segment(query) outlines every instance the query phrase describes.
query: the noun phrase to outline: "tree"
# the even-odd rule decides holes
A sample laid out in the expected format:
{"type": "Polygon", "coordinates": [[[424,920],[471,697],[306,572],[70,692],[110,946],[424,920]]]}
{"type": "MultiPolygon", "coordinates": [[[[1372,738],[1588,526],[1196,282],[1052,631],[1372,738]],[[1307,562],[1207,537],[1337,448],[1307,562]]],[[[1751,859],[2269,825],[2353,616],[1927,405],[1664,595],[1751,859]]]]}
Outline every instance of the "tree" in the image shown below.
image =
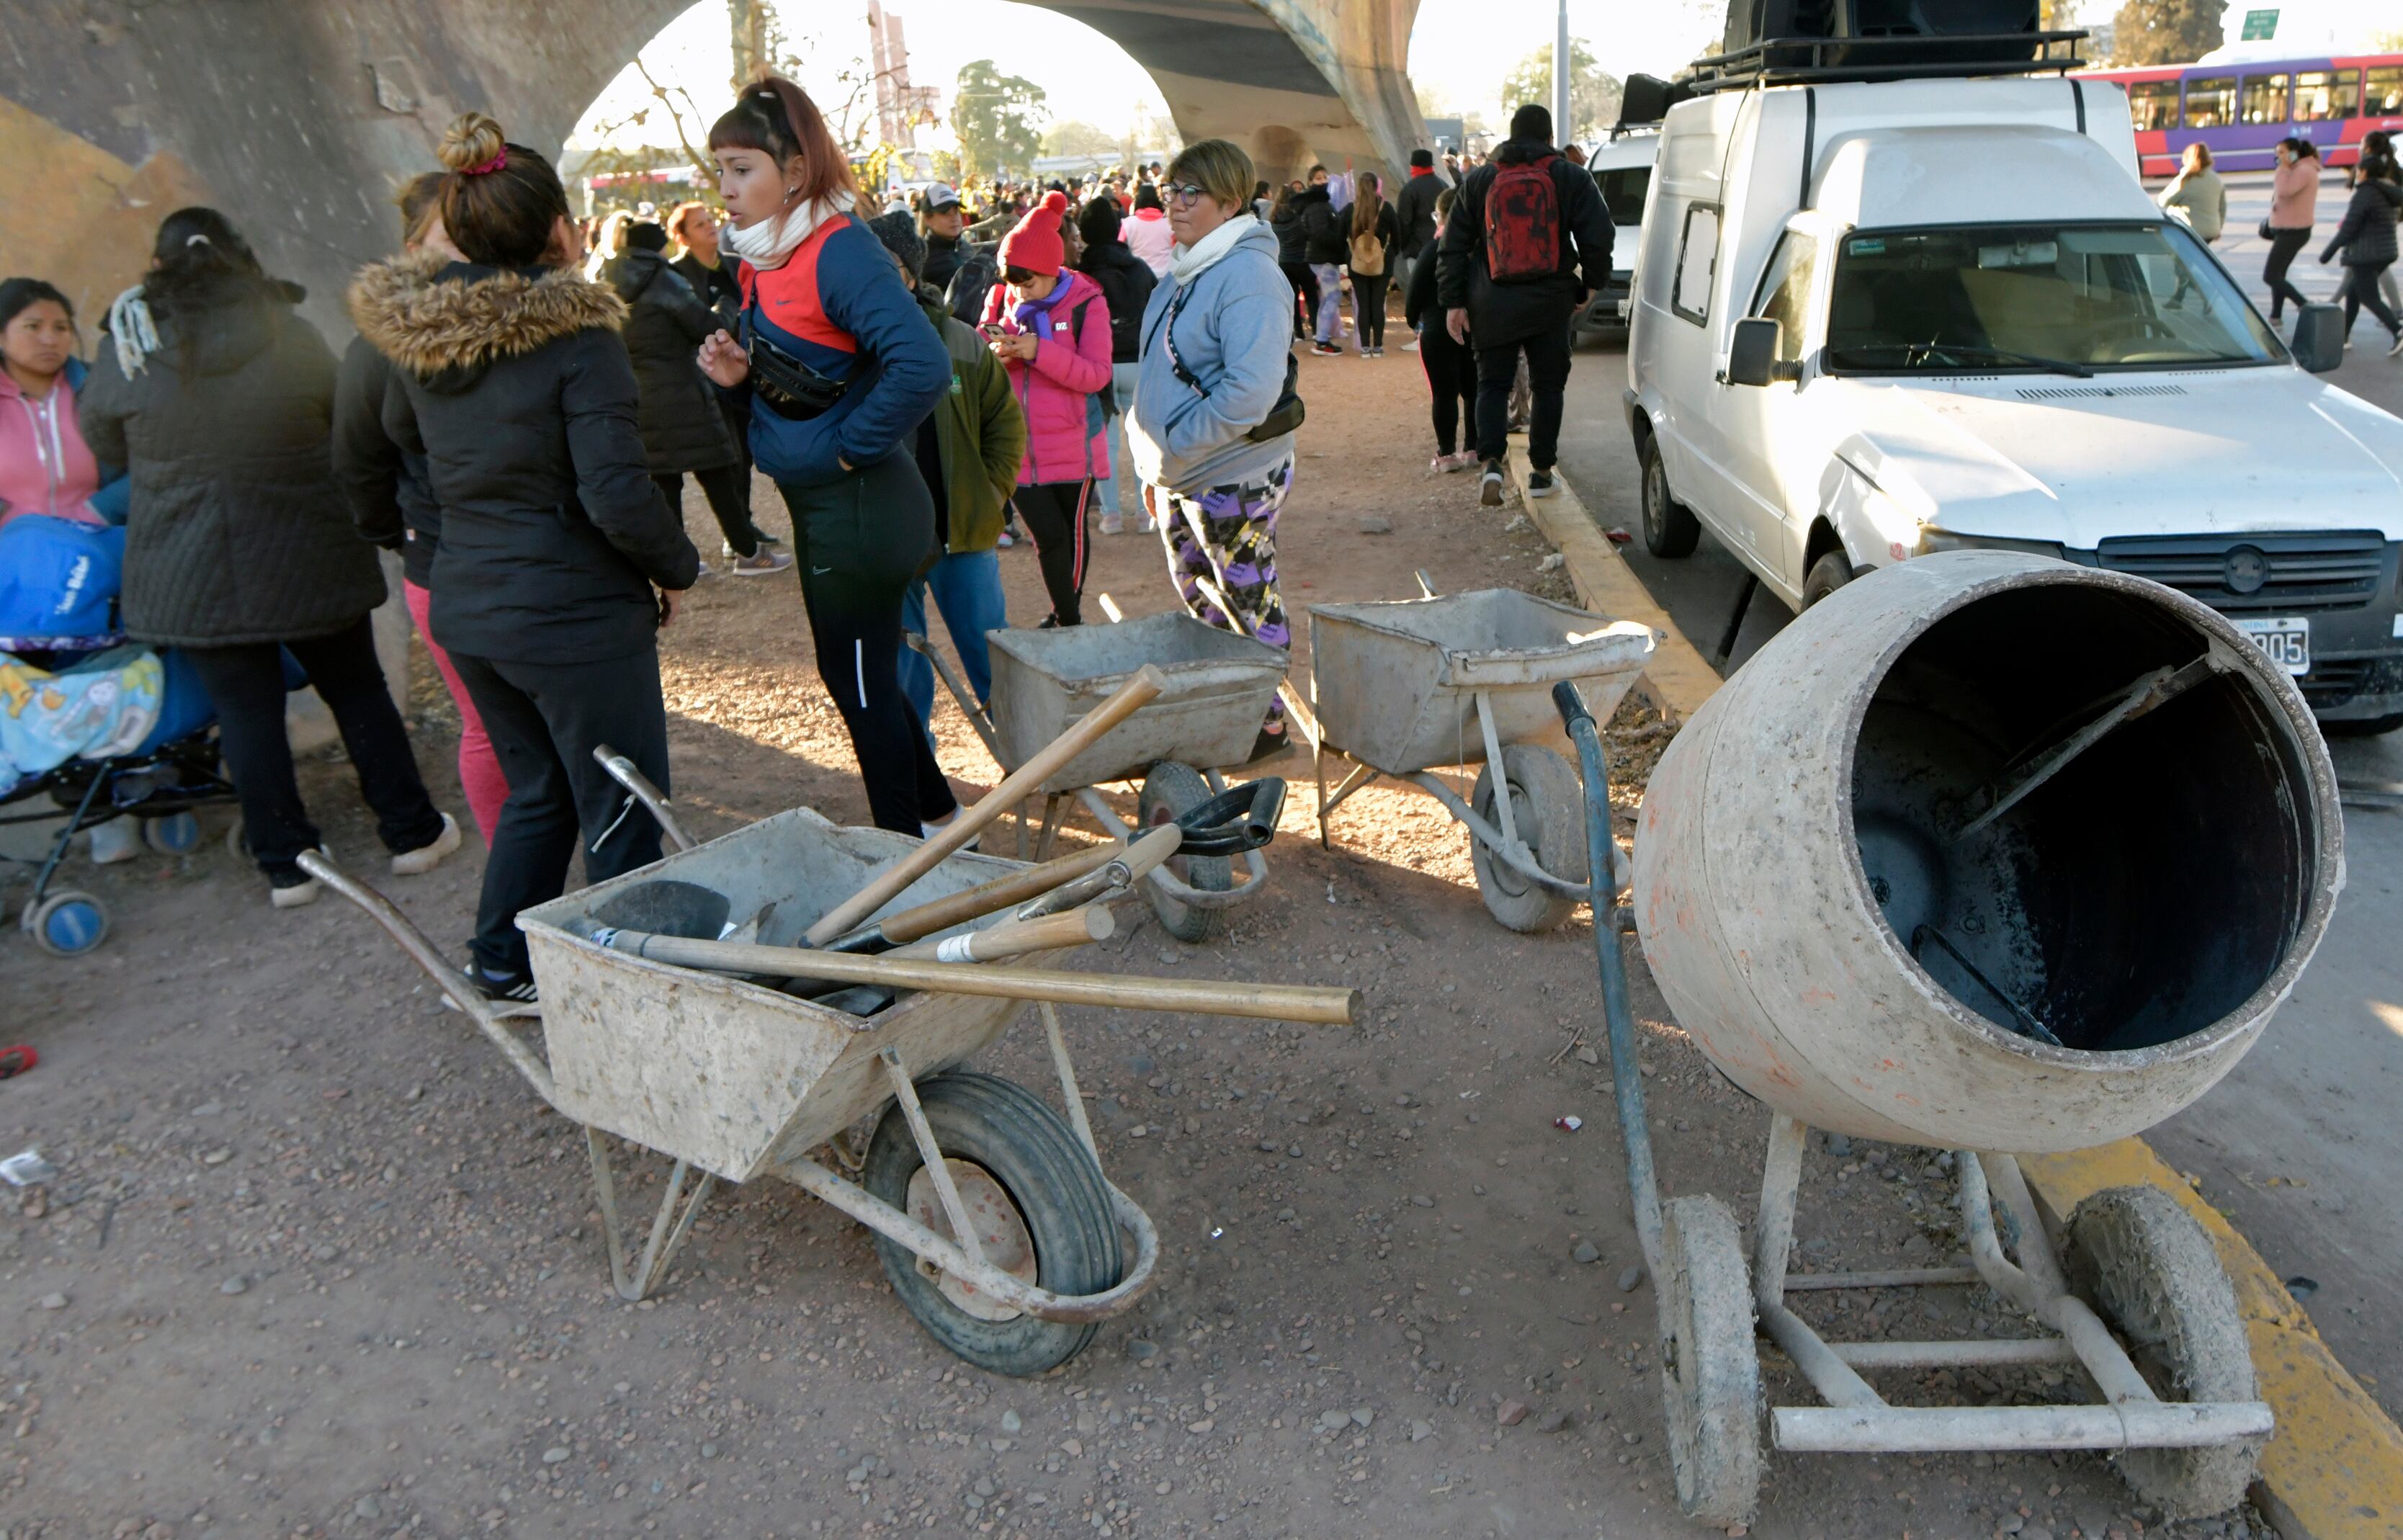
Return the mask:
{"type": "Polygon", "coordinates": [[[2224,44],[2226,0],[2125,0],[2114,17],[2111,62],[2119,65],[2145,65],[2190,62],[2224,44]]]}
{"type": "MultiPolygon", "coordinates": [[[[1571,103],[1573,124],[1555,126],[1556,137],[1590,140],[1604,135],[1618,119],[1621,96],[1621,82],[1600,68],[1583,39],[1571,39],[1571,103]]],[[[1502,85],[1502,103],[1507,113],[1531,103],[1549,107],[1552,104],[1553,46],[1548,42],[1524,57],[1510,72],[1502,85]]]]}
{"type": "Polygon", "coordinates": [[[958,72],[951,124],[958,143],[964,170],[974,177],[1029,168],[1041,145],[1041,126],[1048,115],[1045,90],[1026,78],[1000,74],[993,60],[971,61],[958,72]]]}
{"type": "Polygon", "coordinates": [[[1121,141],[1106,132],[1089,123],[1074,119],[1055,123],[1043,132],[1040,142],[1042,152],[1048,156],[1074,156],[1105,158],[1120,153],[1121,141]]]}

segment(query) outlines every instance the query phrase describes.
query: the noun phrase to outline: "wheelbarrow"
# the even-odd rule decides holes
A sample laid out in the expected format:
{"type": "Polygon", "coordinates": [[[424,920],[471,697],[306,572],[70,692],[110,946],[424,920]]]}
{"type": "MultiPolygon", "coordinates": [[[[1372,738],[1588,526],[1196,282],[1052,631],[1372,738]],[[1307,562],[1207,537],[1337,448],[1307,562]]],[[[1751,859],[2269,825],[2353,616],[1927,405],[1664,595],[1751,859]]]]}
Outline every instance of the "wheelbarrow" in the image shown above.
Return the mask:
{"type": "Polygon", "coordinates": [[[1587,896],[1586,852],[1577,778],[1558,748],[1566,746],[1543,690],[1557,682],[1577,681],[1606,719],[1645,668],[1655,643],[1648,627],[1616,621],[1511,590],[1490,590],[1417,600],[1313,605],[1311,611],[1314,701],[1313,761],[1322,846],[1329,845],[1332,815],[1352,795],[1384,775],[1414,785],[1438,799],[1470,832],[1473,870],[1490,914],[1511,930],[1532,933],[1553,929],[1587,896]],[[1438,767],[1480,767],[1467,798],[1433,772],[1438,767]],[[1330,794],[1326,781],[1329,756],[1351,759],[1353,766],[1330,794]]]}
{"type": "Polygon", "coordinates": [[[1146,895],[1163,928],[1182,941],[1201,942],[1219,932],[1225,909],[1256,896],[1268,878],[1263,848],[1272,834],[1285,793],[1283,781],[1266,777],[1231,789],[1221,771],[1244,763],[1286,670],[1285,651],[1174,612],[1120,622],[1116,607],[1102,596],[1112,625],[989,631],[993,675],[991,710],[980,708],[948,661],[914,632],[904,638],[930,661],[998,765],[1013,771],[1110,695],[1129,676],[1148,664],[1165,678],[1161,691],[1040,784],[1045,804],[1034,858],[1045,860],[1063,822],[1059,812],[1071,798],[1114,839],[1174,822],[1195,830],[1236,823],[1250,833],[1243,841],[1188,839],[1177,854],[1149,872],[1146,895]],[[1104,783],[1139,781],[1138,813],[1133,825],[1121,819],[1097,789],[1104,783]],[[1245,874],[1237,881],[1230,857],[1241,854],[1245,874]]]}
{"type": "MultiPolygon", "coordinates": [[[[1750,1269],[1730,1209],[1712,1195],[1660,1196],[1618,936],[1597,927],[1602,993],[1637,1229],[1658,1291],[1660,1363],[1672,1468],[1683,1510],[1715,1525],[1750,1521],[1764,1467],[1758,1329],[1825,1403],[1771,1408],[1773,1447],[1786,1452],[2109,1450],[2133,1490],[2173,1517],[2212,1515],[2241,1501],[2271,1426],[2232,1290],[2207,1233],[2172,1194],[2147,1186],[2103,1189],[2063,1216],[2040,1212],[2017,1157],[2082,1148],[2137,1133],[2195,1102],[2255,1042],[2324,935],[2342,877],[2341,822],[2327,750],[2295,686],[2227,620],[2187,596],[2144,580],[2010,552],[1940,554],[1868,576],[1811,609],[1735,675],[1689,720],[1650,778],[1636,841],[1632,916],[1655,980],[1693,1043],[1729,1081],[1767,1104],[1771,1122],[1750,1269]],[[1968,1265],[1799,1273],[1788,1263],[1808,1135],[1812,1128],[1952,1151],[1968,1265]],[[2035,1328],[2020,1336],[1946,1341],[1829,1341],[1788,1303],[1812,1290],[1878,1291],[1981,1283],[2035,1328]],[[1869,1382],[1878,1374],[1971,1366],[1992,1372],[2051,1366],[2080,1372],[2094,1399],[1978,1406],[1896,1406],[1869,1382]]],[[[1581,757],[1593,870],[1610,845],[1607,768],[1592,715],[1567,685],[1553,693],[1581,757]]]]}
{"type": "MultiPolygon", "coordinates": [[[[681,847],[658,863],[520,914],[540,992],[541,1048],[461,980],[429,940],[391,903],[313,852],[303,867],[382,923],[549,1103],[583,1126],[616,1292],[639,1300],[660,1284],[714,1184],[781,1176],[867,1226],[900,1303],[947,1350],[993,1373],[1035,1376],[1066,1361],[1153,1285],[1160,1254],[1156,1229],[1142,1209],[1105,1179],[1053,1003],[1080,1001],[1302,1020],[1349,1020],[1352,992],[1243,984],[1201,985],[1034,969],[1060,951],[1028,953],[1012,971],[783,945],[922,844],[882,829],[838,827],[806,808],[786,812],[701,845],[690,845],[659,795],[620,761],[611,767],[681,847]],[[1006,1030],[1029,999],[1038,1000],[1063,1113],[1012,1081],[959,1068],[1006,1030]],[[638,1259],[620,1219],[606,1134],[667,1156],[674,1162],[638,1259]],[[804,969],[835,980],[866,977],[912,983],[867,1016],[771,987],[764,974],[804,969]],[[660,895],[703,895],[715,905],[691,936],[629,933],[630,915],[661,912],[660,895]],[[875,1131],[854,1155],[843,1134],[870,1117],[875,1131]],[[812,1152],[831,1148],[840,1174],[812,1152]]],[[[915,913],[1024,872],[1021,864],[965,853],[949,855],[892,896],[915,913]]],[[[938,958],[963,955],[954,943],[1007,923],[984,912],[936,938],[938,958]]]]}

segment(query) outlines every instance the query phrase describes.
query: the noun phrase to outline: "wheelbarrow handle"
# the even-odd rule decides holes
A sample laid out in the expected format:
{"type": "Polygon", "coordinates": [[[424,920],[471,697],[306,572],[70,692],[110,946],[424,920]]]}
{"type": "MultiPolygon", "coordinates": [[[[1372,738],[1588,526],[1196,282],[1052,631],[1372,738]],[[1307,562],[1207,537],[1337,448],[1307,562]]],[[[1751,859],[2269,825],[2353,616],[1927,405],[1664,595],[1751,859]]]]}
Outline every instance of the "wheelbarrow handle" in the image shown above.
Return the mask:
{"type": "Polygon", "coordinates": [[[1555,705],[1573,738],[1576,726],[1579,721],[1593,722],[1593,717],[1575,682],[1570,680],[1562,680],[1553,685],[1551,694],[1555,705]]]}
{"type": "Polygon", "coordinates": [[[1272,841],[1287,787],[1283,778],[1265,777],[1251,783],[1231,786],[1190,809],[1174,821],[1185,834],[1176,853],[1181,855],[1227,856],[1263,848],[1272,841]]]}

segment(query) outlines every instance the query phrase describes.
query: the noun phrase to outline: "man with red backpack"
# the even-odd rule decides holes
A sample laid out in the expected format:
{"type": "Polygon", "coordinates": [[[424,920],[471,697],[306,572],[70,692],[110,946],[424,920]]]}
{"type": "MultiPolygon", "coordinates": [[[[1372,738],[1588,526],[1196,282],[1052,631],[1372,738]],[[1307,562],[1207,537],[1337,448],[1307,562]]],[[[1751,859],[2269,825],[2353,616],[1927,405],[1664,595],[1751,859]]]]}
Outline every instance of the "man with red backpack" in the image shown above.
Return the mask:
{"type": "Polygon", "coordinates": [[[1614,228],[1593,176],[1555,151],[1549,110],[1532,103],[1516,109],[1508,136],[1485,163],[1466,173],[1438,247],[1438,296],[1451,337],[1475,348],[1478,362],[1477,451],[1481,461],[1480,501],[1489,507],[1502,504],[1509,395],[1521,354],[1525,356],[1533,391],[1529,437],[1529,496],[1543,497],[1557,490],[1553,473],[1569,367],[1572,317],[1589,292],[1600,290],[1610,272],[1614,228]]]}

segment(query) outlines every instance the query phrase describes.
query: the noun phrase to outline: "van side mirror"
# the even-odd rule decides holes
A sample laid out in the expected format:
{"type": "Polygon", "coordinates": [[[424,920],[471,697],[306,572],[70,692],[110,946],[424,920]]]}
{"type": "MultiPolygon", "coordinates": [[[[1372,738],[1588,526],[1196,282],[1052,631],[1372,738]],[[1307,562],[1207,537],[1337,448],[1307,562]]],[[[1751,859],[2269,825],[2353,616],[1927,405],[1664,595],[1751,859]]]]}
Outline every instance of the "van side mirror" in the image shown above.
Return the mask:
{"type": "Polygon", "coordinates": [[[2299,307],[2297,325],[2290,350],[2298,366],[2312,373],[2326,373],[2337,369],[2342,362],[2345,328],[2342,310],[2339,305],[2307,303],[2299,307]]]}
{"type": "Polygon", "coordinates": [[[1799,363],[1780,359],[1783,344],[1782,323],[1763,316],[1737,320],[1731,335],[1726,382],[1731,384],[1759,387],[1800,378],[1799,363]]]}

